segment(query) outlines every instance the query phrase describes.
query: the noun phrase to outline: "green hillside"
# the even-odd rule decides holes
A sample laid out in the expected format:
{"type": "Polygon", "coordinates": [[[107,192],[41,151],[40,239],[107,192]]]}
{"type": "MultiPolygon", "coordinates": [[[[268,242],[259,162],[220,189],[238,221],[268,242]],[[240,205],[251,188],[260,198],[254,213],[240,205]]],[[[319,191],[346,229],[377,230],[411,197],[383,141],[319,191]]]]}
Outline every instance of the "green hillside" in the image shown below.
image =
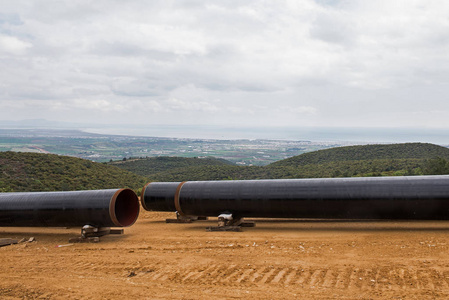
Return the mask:
{"type": "Polygon", "coordinates": [[[0,192],[20,192],[43,191],[60,191],[101,189],[118,188],[130,188],[136,190],[140,189],[148,181],[144,177],[116,167],[77,158],[50,154],[7,152],[0,152],[0,192]]]}
{"type": "Polygon", "coordinates": [[[427,159],[439,157],[449,159],[449,149],[441,146],[425,143],[405,143],[403,144],[371,145],[355,146],[340,147],[316,151],[307,153],[276,162],[271,164],[271,166],[301,166],[313,164],[330,163],[341,161],[382,160],[413,159],[427,159]]]}
{"type": "MultiPolygon", "coordinates": [[[[148,175],[152,181],[175,181],[198,180],[232,180],[265,179],[310,178],[369,176],[390,176],[413,175],[444,174],[449,174],[449,149],[432,144],[416,143],[406,143],[404,144],[380,145],[372,145],[341,147],[306,153],[261,167],[227,166],[202,166],[183,168],[169,169],[148,175]]],[[[160,166],[161,171],[164,166],[160,166]]]]}
{"type": "Polygon", "coordinates": [[[139,159],[130,159],[107,163],[96,163],[88,160],[51,154],[0,152],[0,192],[81,190],[92,189],[123,188],[128,187],[138,191],[149,181],[231,180],[269,179],[343,177],[362,176],[385,176],[449,174],[449,149],[431,144],[410,143],[406,144],[352,146],[335,148],[306,153],[264,166],[236,166],[224,160],[209,158],[196,158],[162,157],[139,159]]]}
{"type": "Polygon", "coordinates": [[[154,174],[161,172],[183,170],[187,168],[195,167],[226,166],[233,165],[233,163],[226,160],[212,157],[199,158],[195,157],[194,158],[174,157],[163,156],[159,157],[153,157],[129,159],[109,162],[108,164],[121,168],[140,175],[148,177],[154,174]]]}

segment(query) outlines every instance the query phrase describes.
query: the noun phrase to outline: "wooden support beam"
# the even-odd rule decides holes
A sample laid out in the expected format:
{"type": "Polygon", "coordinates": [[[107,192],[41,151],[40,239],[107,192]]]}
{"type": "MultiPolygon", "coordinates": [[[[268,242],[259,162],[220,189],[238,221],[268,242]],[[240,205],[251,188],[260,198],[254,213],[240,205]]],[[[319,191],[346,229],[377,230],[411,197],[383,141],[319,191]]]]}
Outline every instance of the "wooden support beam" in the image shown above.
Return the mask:
{"type": "Polygon", "coordinates": [[[191,223],[194,221],[191,219],[166,219],[166,223],[191,223]]]}
{"type": "Polygon", "coordinates": [[[241,226],[218,226],[214,227],[206,227],[206,231],[210,231],[208,232],[215,231],[227,231],[240,232],[242,231],[241,226]]]}
{"type": "Polygon", "coordinates": [[[0,240],[0,247],[6,246],[14,244],[17,244],[18,242],[18,240],[7,238],[3,238],[1,239],[0,240]]]}

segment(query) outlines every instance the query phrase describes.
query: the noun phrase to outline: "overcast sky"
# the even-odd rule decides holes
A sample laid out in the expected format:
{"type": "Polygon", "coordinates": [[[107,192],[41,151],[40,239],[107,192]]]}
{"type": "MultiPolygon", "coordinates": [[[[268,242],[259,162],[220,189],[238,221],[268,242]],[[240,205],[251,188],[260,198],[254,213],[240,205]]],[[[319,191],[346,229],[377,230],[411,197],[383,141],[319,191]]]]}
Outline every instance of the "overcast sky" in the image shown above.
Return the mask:
{"type": "Polygon", "coordinates": [[[101,1],[59,1],[0,0],[0,120],[35,119],[105,124],[109,123],[145,125],[168,124],[243,126],[421,127],[449,128],[449,1],[416,0],[386,1],[293,0],[289,1],[166,1],[101,1]]]}

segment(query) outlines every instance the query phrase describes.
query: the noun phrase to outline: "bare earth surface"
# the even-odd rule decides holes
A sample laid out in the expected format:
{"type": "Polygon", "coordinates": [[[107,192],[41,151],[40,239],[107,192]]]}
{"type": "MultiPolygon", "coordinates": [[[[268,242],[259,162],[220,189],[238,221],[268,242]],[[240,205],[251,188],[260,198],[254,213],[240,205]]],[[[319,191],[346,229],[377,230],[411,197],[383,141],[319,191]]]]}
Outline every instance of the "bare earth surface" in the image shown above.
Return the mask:
{"type": "Polygon", "coordinates": [[[165,224],[165,218],[174,218],[173,214],[142,211],[136,225],[125,229],[125,234],[102,237],[100,243],[67,245],[69,238],[79,235],[79,229],[51,228],[0,228],[0,238],[13,238],[17,239],[35,237],[36,242],[0,247],[0,299],[232,299],[236,298],[281,299],[418,299],[449,298],[449,222],[368,222],[300,220],[256,220],[255,228],[244,228],[244,232],[206,232],[204,227],[216,225],[216,219],[188,224],[165,224]]]}

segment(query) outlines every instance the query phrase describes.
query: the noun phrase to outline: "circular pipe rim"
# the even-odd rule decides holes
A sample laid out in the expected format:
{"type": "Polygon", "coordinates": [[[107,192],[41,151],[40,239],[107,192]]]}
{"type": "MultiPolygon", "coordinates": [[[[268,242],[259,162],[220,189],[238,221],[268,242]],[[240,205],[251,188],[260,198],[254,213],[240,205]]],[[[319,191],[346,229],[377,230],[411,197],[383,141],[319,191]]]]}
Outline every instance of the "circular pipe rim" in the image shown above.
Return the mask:
{"type": "Polygon", "coordinates": [[[110,201],[109,208],[109,213],[112,221],[116,226],[123,227],[127,227],[132,225],[136,222],[139,215],[140,207],[138,198],[134,191],[130,189],[120,189],[115,192],[110,201]],[[123,201],[127,201],[126,206],[126,211],[124,216],[121,211],[118,216],[116,209],[117,209],[117,205],[121,206],[124,204],[123,201]],[[126,193],[128,195],[123,195],[126,193]]]}
{"type": "Polygon", "coordinates": [[[186,183],[188,182],[186,181],[182,181],[178,186],[175,193],[174,200],[175,207],[178,214],[182,216],[186,216],[182,210],[180,204],[180,194],[182,186],[186,183]]]}
{"type": "Polygon", "coordinates": [[[147,182],[149,183],[145,184],[141,192],[140,198],[140,202],[142,206],[145,210],[149,211],[149,208],[146,206],[145,201],[145,195],[144,197],[146,189],[152,182],[147,182]]]}

